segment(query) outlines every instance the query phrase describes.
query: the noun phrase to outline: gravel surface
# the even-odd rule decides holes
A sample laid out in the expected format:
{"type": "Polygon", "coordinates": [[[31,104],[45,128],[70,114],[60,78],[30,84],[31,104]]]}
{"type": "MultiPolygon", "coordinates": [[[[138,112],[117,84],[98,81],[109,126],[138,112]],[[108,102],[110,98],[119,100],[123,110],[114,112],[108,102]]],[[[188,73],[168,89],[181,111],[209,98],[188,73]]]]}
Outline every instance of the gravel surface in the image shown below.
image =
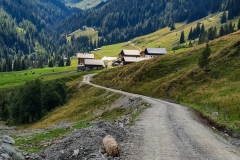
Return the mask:
{"type": "MultiPolygon", "coordinates": [[[[123,154],[122,159],[141,159],[145,160],[154,159],[200,159],[207,160],[205,159],[228,160],[240,160],[240,149],[232,144],[227,140],[215,133],[209,128],[200,123],[192,115],[188,108],[180,105],[145,96],[125,92],[112,89],[108,89],[108,90],[134,97],[140,97],[144,100],[150,103],[152,107],[148,109],[138,117],[135,126],[131,127],[132,134],[131,140],[128,140],[123,148],[124,156],[123,154]]],[[[83,80],[83,82],[90,84],[96,87],[107,88],[90,83],[90,81],[93,75],[86,75],[83,80]]]]}

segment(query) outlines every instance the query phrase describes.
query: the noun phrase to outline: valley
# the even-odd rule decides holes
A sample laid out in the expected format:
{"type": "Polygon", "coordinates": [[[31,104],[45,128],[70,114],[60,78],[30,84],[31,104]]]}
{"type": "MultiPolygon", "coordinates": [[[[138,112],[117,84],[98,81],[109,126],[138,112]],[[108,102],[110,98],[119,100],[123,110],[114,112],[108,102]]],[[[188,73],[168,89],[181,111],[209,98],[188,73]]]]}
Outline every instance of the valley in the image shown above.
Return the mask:
{"type": "Polygon", "coordinates": [[[0,159],[80,159],[222,159],[240,159],[239,141],[240,137],[240,91],[239,87],[240,69],[240,13],[238,0],[205,0],[201,1],[185,0],[180,1],[176,0],[168,1],[130,0],[48,0],[36,1],[20,0],[16,1],[2,0],[0,6],[0,134],[3,139],[0,144],[0,159]],[[129,63],[119,62],[124,65],[114,66],[112,61],[99,61],[103,58],[117,57],[122,50],[134,50],[139,51],[139,56],[146,56],[147,48],[166,48],[167,54],[159,56],[149,56],[147,61],[129,63]],[[119,157],[111,157],[107,155],[101,140],[108,134],[112,135],[118,143],[121,149],[119,157]],[[93,57],[93,59],[78,57],[79,53],[93,57]],[[100,62],[97,67],[94,61],[100,62]],[[104,68],[105,63],[109,66],[104,68]]]}

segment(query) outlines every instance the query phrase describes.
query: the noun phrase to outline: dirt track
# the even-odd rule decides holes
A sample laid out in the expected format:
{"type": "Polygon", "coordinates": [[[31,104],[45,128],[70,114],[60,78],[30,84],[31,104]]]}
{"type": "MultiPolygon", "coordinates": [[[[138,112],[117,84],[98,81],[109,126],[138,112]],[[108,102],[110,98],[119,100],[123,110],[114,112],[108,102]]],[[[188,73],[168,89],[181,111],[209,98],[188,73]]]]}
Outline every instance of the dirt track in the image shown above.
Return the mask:
{"type": "Polygon", "coordinates": [[[197,159],[236,160],[240,160],[240,149],[232,145],[226,140],[214,133],[207,127],[203,125],[194,119],[190,112],[186,107],[157,99],[145,96],[125,92],[107,88],[90,83],[90,81],[93,75],[86,75],[83,80],[83,82],[90,84],[94,86],[104,88],[116,92],[136,97],[140,97],[151,104],[153,106],[138,117],[135,125],[131,129],[135,135],[133,138],[123,149],[125,159],[141,159],[145,160],[174,159],[197,159]]]}

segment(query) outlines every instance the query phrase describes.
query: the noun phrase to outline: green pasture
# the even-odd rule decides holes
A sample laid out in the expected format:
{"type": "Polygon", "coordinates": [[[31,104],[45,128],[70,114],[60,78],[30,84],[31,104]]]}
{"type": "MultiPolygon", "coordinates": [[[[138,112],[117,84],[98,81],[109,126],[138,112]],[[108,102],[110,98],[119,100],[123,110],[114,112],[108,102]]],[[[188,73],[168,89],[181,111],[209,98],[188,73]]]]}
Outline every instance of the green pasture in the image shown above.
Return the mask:
{"type": "MultiPolygon", "coordinates": [[[[96,31],[89,28],[85,30],[80,30],[82,31],[79,30],[75,31],[74,34],[71,35],[75,37],[75,38],[83,36],[89,36],[92,40],[93,42],[98,40],[98,33],[96,31]]],[[[67,36],[66,39],[67,37],[67,42],[70,42],[71,40],[71,36],[67,36]]]]}
{"type": "Polygon", "coordinates": [[[49,67],[38,69],[34,69],[21,71],[7,72],[0,72],[0,90],[4,89],[13,88],[25,83],[27,81],[33,80],[37,78],[39,78],[43,80],[49,80],[64,77],[75,74],[81,74],[76,72],[77,70],[77,61],[76,57],[73,57],[71,61],[71,66],[65,67],[57,67],[49,68],[49,67]],[[34,71],[34,75],[33,73],[34,71]]]}
{"type": "Polygon", "coordinates": [[[93,51],[91,52],[95,55],[95,59],[100,59],[104,57],[105,56],[114,57],[118,57],[118,55],[123,49],[134,50],[138,50],[138,48],[130,44],[132,44],[129,40],[129,42],[120,43],[111,45],[104,46],[103,45],[102,50],[93,51]]]}

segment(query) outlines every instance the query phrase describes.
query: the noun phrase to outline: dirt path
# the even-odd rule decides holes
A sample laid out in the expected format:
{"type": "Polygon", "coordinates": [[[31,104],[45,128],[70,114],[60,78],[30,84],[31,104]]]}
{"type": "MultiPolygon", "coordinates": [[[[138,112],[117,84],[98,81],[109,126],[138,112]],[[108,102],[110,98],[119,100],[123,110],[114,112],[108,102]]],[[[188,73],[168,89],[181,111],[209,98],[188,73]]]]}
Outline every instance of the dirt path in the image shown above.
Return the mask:
{"type": "Polygon", "coordinates": [[[83,82],[112,91],[136,97],[140,97],[152,104],[152,107],[148,109],[142,114],[138,118],[135,125],[131,129],[135,135],[133,138],[123,149],[125,159],[141,159],[145,160],[174,159],[197,159],[236,160],[240,160],[240,149],[232,145],[226,140],[211,131],[211,130],[194,119],[187,107],[167,102],[157,99],[145,96],[125,92],[107,88],[90,83],[92,76],[95,74],[84,76],[83,82]]]}

